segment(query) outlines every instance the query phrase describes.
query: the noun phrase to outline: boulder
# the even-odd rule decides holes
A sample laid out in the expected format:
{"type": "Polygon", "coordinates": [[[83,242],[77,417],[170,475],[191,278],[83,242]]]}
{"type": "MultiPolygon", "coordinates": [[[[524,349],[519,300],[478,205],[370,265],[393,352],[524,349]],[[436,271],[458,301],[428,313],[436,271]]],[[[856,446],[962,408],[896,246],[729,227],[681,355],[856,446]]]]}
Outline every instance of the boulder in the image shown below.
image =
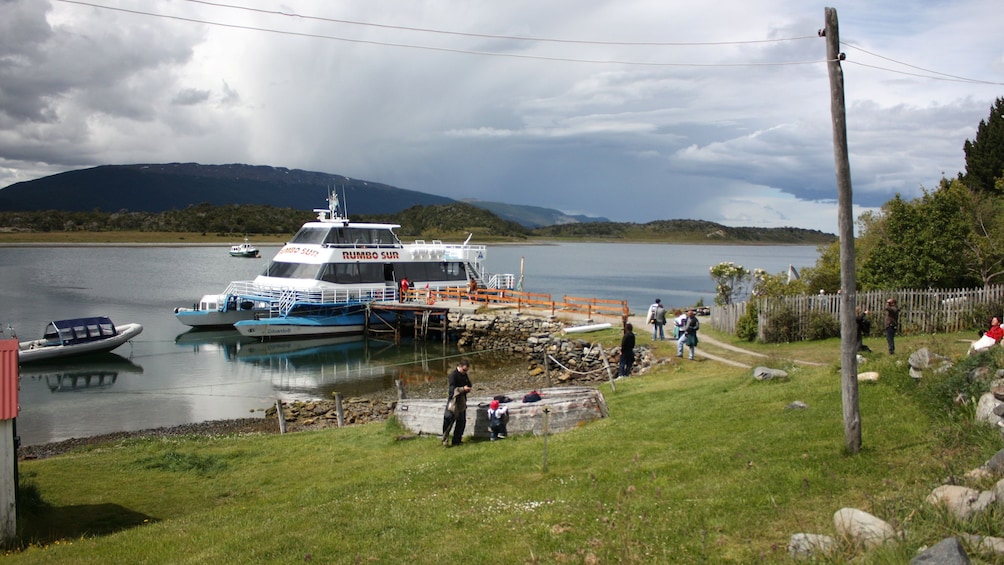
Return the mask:
{"type": "Polygon", "coordinates": [[[937,565],[967,565],[972,563],[958,539],[954,537],[950,537],[943,540],[931,547],[926,549],[919,555],[909,562],[912,565],[928,564],[937,565]]]}
{"type": "Polygon", "coordinates": [[[834,548],[835,543],[832,537],[820,534],[802,533],[796,533],[791,536],[788,546],[788,553],[794,559],[816,559],[820,557],[825,557],[830,555],[834,548]]]}
{"type": "Polygon", "coordinates": [[[986,422],[992,425],[1004,425],[1004,420],[995,411],[1004,401],[998,400],[992,393],[988,392],[982,395],[978,403],[975,416],[976,420],[986,422]]]}
{"type": "Polygon", "coordinates": [[[879,373],[875,371],[871,371],[867,372],[862,372],[857,375],[858,382],[877,382],[879,379],[879,373]]]}
{"type": "Polygon", "coordinates": [[[934,489],[926,499],[926,503],[942,506],[957,518],[963,520],[975,514],[982,512],[996,500],[996,494],[992,491],[980,491],[957,485],[943,485],[934,489]]]}
{"type": "Polygon", "coordinates": [[[864,511],[852,508],[841,508],[833,516],[836,533],[842,538],[847,540],[853,545],[871,549],[896,540],[897,536],[896,532],[890,524],[864,511]]]}
{"type": "Polygon", "coordinates": [[[960,536],[973,549],[978,552],[988,554],[993,554],[999,556],[1004,555],[1004,538],[961,533],[960,536]]]}
{"type": "Polygon", "coordinates": [[[753,369],[753,378],[759,381],[763,381],[779,379],[788,379],[788,374],[786,371],[759,366],[753,369]]]}
{"type": "Polygon", "coordinates": [[[984,467],[988,468],[991,472],[999,474],[1004,474],[1004,448],[995,453],[984,465],[984,467]]]}
{"type": "Polygon", "coordinates": [[[910,376],[916,379],[922,378],[924,371],[933,369],[937,372],[943,372],[952,366],[951,360],[946,357],[933,353],[926,347],[917,350],[908,357],[908,362],[910,369],[910,376]]]}

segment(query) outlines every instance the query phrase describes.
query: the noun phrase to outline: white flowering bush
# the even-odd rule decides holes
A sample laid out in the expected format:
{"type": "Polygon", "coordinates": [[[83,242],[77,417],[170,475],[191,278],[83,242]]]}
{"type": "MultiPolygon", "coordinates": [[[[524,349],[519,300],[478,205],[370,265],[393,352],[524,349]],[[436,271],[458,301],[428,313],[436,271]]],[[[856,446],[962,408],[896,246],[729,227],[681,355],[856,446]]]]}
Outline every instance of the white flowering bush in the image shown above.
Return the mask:
{"type": "Polygon", "coordinates": [[[723,262],[710,267],[710,276],[716,284],[716,294],[715,303],[719,305],[726,305],[731,304],[738,298],[744,295],[753,276],[752,272],[744,267],[733,262],[723,262]]]}

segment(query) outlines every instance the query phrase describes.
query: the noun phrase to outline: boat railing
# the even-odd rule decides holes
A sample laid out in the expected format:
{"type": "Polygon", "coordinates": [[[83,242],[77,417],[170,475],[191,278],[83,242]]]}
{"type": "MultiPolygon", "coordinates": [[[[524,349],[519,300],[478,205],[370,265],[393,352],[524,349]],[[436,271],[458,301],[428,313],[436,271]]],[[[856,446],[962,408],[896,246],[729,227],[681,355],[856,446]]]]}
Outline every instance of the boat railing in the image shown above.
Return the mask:
{"type": "Polygon", "coordinates": [[[312,289],[295,289],[283,286],[258,285],[251,281],[232,281],[225,291],[225,294],[238,296],[256,301],[269,302],[278,315],[285,316],[294,305],[307,303],[318,304],[351,303],[363,303],[396,299],[395,288],[382,285],[367,287],[359,287],[312,289]]]}

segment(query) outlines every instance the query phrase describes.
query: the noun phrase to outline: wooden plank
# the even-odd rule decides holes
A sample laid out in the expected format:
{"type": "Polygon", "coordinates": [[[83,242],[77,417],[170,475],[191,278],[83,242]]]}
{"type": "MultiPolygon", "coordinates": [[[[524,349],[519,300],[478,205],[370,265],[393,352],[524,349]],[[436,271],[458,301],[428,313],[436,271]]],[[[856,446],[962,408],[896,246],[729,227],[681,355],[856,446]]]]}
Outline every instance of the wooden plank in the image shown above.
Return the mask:
{"type": "MultiPolygon", "coordinates": [[[[523,403],[522,398],[529,390],[505,394],[513,400],[507,404],[510,417],[508,428],[509,435],[531,434],[538,435],[543,433],[543,412],[545,408],[549,409],[551,434],[578,427],[585,422],[607,417],[609,413],[603,396],[597,389],[586,387],[555,387],[538,389],[542,399],[533,403],[523,403]]],[[[442,432],[444,414],[446,403],[445,399],[408,399],[399,401],[394,415],[402,426],[417,434],[440,436],[442,432]]],[[[488,397],[468,397],[466,437],[489,438],[490,434],[488,423],[487,410],[492,398],[488,397]]]]}

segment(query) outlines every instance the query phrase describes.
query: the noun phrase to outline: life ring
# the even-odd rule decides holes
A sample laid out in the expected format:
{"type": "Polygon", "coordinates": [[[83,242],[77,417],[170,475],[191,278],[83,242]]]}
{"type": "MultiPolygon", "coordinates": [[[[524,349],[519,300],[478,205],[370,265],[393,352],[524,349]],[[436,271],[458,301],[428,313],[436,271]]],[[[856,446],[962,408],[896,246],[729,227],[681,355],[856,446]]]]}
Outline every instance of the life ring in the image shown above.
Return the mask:
{"type": "Polygon", "coordinates": [[[436,301],[435,301],[434,297],[430,294],[427,299],[427,305],[434,305],[436,301]]]}

